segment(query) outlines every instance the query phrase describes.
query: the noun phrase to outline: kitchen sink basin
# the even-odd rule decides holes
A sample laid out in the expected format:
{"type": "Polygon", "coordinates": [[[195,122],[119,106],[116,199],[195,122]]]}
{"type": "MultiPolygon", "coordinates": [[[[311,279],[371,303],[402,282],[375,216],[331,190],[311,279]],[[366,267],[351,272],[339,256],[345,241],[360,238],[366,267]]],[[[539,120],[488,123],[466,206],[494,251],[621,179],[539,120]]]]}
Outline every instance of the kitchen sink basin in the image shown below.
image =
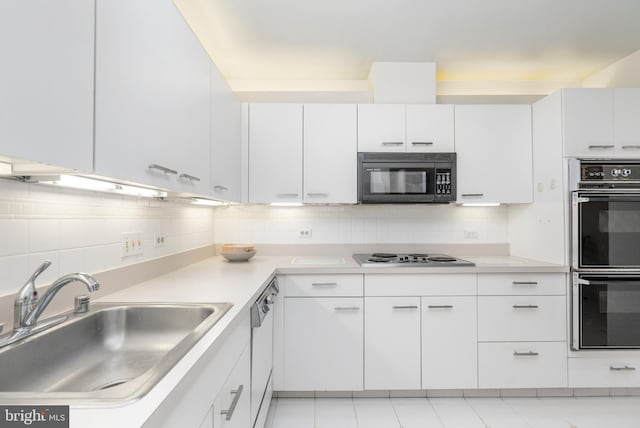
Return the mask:
{"type": "Polygon", "coordinates": [[[39,399],[67,404],[76,400],[98,402],[126,401],[139,398],[151,389],[221,317],[233,305],[226,303],[190,304],[93,303],[89,312],[84,314],[67,313],[67,320],[61,324],[0,349],[0,402],[26,399],[31,403],[39,399]]]}

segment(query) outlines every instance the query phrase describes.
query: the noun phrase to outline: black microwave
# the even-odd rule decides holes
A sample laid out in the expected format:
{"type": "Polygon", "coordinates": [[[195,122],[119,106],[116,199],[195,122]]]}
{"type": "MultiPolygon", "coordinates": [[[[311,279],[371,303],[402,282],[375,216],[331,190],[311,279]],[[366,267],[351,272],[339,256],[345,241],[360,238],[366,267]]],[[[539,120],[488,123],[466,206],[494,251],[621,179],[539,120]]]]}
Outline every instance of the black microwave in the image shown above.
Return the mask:
{"type": "Polygon", "coordinates": [[[456,201],[456,153],[358,153],[358,202],[363,204],[414,203],[447,203],[456,201]]]}

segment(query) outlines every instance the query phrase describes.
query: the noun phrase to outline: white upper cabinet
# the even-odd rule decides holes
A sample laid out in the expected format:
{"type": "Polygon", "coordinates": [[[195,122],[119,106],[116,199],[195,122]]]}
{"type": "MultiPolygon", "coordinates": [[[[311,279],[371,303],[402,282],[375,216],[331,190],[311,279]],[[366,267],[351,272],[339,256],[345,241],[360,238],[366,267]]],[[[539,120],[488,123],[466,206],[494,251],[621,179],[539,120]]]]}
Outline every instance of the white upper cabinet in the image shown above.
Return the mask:
{"type": "Polygon", "coordinates": [[[614,136],[614,142],[617,154],[636,157],[640,155],[640,88],[630,88],[628,89],[613,89],[614,136]]]}
{"type": "Polygon", "coordinates": [[[360,104],[358,108],[358,152],[454,152],[454,106],[431,104],[427,105],[413,104],[360,104]]]}
{"type": "Polygon", "coordinates": [[[358,107],[358,152],[402,152],[406,151],[406,131],[405,127],[406,109],[404,104],[360,104],[358,107]]]}
{"type": "Polygon", "coordinates": [[[249,202],[256,203],[302,203],[302,170],[303,160],[302,156],[303,144],[303,106],[299,104],[250,104],[249,109],[249,202]]]}
{"type": "Polygon", "coordinates": [[[36,0],[14,0],[0,2],[0,50],[2,57],[0,74],[0,155],[33,161],[89,172],[93,170],[93,118],[94,22],[95,2],[90,0],[62,0],[58,1],[36,0]]]}
{"type": "Polygon", "coordinates": [[[571,157],[579,157],[610,156],[614,153],[613,130],[613,92],[609,89],[562,89],[563,105],[564,155],[571,157]]]}
{"type": "Polygon", "coordinates": [[[356,105],[344,104],[306,104],[304,108],[304,163],[303,167],[304,175],[303,183],[304,191],[303,202],[308,203],[342,203],[353,204],[357,202],[357,114],[356,105]]]}
{"type": "Polygon", "coordinates": [[[422,105],[410,104],[406,106],[406,148],[408,152],[454,152],[454,105],[422,105]]]}
{"type": "Polygon", "coordinates": [[[211,63],[211,182],[211,196],[217,199],[237,202],[241,200],[241,148],[240,139],[241,127],[240,123],[241,117],[241,110],[240,103],[216,67],[211,63]]]}
{"type": "Polygon", "coordinates": [[[210,174],[210,137],[209,133],[210,105],[210,59],[171,0],[98,0],[97,9],[95,140],[95,174],[192,193],[208,194],[210,174]]]}
{"type": "Polygon", "coordinates": [[[532,201],[532,151],[531,106],[527,105],[455,105],[455,127],[457,162],[457,203],[528,203],[532,201]]]}

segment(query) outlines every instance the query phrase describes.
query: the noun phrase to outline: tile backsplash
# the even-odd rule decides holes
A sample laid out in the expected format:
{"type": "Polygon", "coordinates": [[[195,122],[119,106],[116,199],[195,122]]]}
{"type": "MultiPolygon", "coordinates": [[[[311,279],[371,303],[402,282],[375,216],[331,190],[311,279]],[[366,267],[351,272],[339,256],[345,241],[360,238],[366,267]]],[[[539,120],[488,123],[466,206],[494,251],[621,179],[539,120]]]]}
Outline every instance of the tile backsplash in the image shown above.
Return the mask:
{"type": "Polygon", "coordinates": [[[72,271],[82,271],[93,273],[191,249],[214,243],[214,212],[212,208],[123,196],[56,188],[51,186],[23,183],[0,179],[0,295],[13,293],[23,284],[33,270],[44,260],[51,260],[54,264],[38,279],[38,284],[44,284],[72,271]],[[144,239],[144,254],[121,258],[121,234],[131,232],[141,232],[144,239]],[[166,239],[162,246],[154,246],[154,237],[161,234],[166,239]]]}
{"type": "Polygon", "coordinates": [[[462,207],[454,205],[380,205],[273,207],[263,205],[247,206],[240,205],[217,208],[215,212],[215,232],[216,242],[248,242],[260,244],[311,244],[432,243],[450,244],[454,243],[473,244],[508,243],[508,207],[462,207]],[[311,235],[302,238],[298,236],[300,230],[309,230],[311,235]]]}

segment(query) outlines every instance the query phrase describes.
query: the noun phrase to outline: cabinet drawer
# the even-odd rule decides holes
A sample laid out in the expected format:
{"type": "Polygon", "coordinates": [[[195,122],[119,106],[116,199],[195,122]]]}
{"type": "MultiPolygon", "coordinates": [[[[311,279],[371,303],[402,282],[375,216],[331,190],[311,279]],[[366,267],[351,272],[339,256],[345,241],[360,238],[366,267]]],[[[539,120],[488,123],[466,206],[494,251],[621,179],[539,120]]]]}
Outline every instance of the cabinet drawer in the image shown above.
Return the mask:
{"type": "Polygon", "coordinates": [[[348,274],[346,275],[289,275],[279,276],[278,279],[285,297],[316,297],[339,296],[363,296],[363,276],[355,274],[348,274]]]}
{"type": "Polygon", "coordinates": [[[631,358],[617,357],[577,358],[569,358],[569,387],[640,387],[640,357],[636,356],[631,358]]]}
{"type": "Polygon", "coordinates": [[[462,295],[476,295],[476,273],[473,274],[368,274],[364,276],[366,296],[434,296],[441,295],[445,296],[462,295]]]}
{"type": "Polygon", "coordinates": [[[518,274],[478,274],[478,295],[565,295],[566,291],[566,275],[562,273],[541,273],[537,274],[529,273],[518,274]]]}
{"type": "Polygon", "coordinates": [[[566,340],[566,305],[564,296],[479,296],[478,301],[478,341],[561,341],[566,340]]]}
{"type": "Polygon", "coordinates": [[[567,387],[567,342],[515,342],[513,343],[478,343],[479,388],[540,388],[567,387]]]}

